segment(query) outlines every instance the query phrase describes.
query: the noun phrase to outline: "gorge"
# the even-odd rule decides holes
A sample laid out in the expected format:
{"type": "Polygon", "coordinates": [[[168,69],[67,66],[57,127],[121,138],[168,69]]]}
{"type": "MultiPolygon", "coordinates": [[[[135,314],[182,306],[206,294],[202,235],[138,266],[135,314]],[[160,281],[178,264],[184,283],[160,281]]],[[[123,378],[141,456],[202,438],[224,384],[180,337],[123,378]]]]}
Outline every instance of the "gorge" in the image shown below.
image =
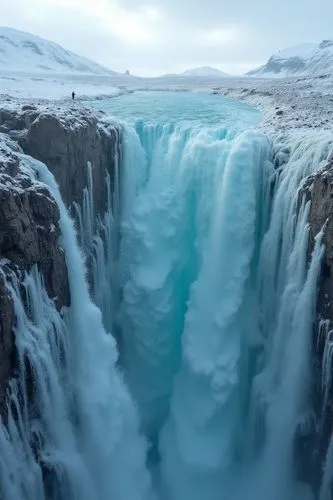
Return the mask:
{"type": "Polygon", "coordinates": [[[327,130],[301,130],[288,134],[266,134],[260,126],[261,113],[245,104],[210,94],[139,92],[111,100],[89,102],[90,106],[7,103],[0,110],[0,399],[2,422],[0,429],[0,500],[158,500],[275,500],[332,499],[333,472],[332,407],[332,226],[333,222],[332,133],[327,130]]]}

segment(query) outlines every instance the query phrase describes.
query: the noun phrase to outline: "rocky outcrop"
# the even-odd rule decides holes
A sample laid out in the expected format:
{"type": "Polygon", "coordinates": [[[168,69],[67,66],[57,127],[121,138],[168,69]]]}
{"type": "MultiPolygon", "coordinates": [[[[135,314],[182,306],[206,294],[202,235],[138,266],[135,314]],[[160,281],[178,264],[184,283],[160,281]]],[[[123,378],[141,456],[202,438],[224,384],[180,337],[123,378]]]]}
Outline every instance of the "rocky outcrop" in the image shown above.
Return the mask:
{"type": "Polygon", "coordinates": [[[57,205],[47,188],[31,179],[25,163],[25,158],[17,144],[4,135],[0,133],[0,281],[0,409],[3,402],[7,380],[15,373],[16,365],[14,332],[13,334],[14,318],[13,304],[5,285],[6,281],[12,273],[20,275],[36,265],[43,276],[45,286],[49,296],[53,299],[58,309],[70,304],[70,297],[65,256],[60,243],[59,212],[57,205]]]}
{"type": "MultiPolygon", "coordinates": [[[[118,127],[104,119],[102,115],[77,105],[23,105],[10,103],[0,108],[0,414],[8,379],[15,374],[16,365],[15,342],[13,330],[15,320],[12,301],[6,289],[5,282],[11,273],[21,274],[36,265],[42,274],[48,295],[54,300],[58,309],[70,304],[70,296],[67,271],[64,253],[60,243],[59,212],[57,205],[45,186],[33,180],[30,173],[26,154],[46,164],[57,180],[63,199],[69,208],[74,202],[82,204],[84,190],[88,183],[88,161],[91,165],[95,220],[99,214],[102,219],[107,207],[106,171],[109,173],[112,188],[114,181],[115,164],[119,157],[120,142],[119,138],[120,132],[118,127]]],[[[89,254],[87,262],[89,268],[89,254]]]]}
{"type": "Polygon", "coordinates": [[[90,162],[92,166],[92,177],[94,189],[94,205],[96,213],[103,214],[106,208],[107,195],[105,177],[108,170],[113,185],[113,176],[115,169],[115,160],[119,154],[119,128],[115,125],[102,120],[103,116],[78,105],[60,107],[52,105],[46,106],[35,106],[31,105],[21,106],[9,105],[0,110],[0,131],[7,133],[20,144],[24,152],[46,164],[57,180],[65,203],[69,206],[75,201],[81,204],[84,189],[87,184],[87,163],[90,162]]]}
{"type": "Polygon", "coordinates": [[[3,410],[5,393],[8,381],[15,371],[15,345],[13,332],[14,314],[12,301],[5,287],[5,282],[4,275],[0,274],[0,302],[1,306],[0,311],[0,415],[3,415],[3,410]]]}
{"type": "Polygon", "coordinates": [[[316,235],[324,228],[323,242],[325,246],[325,250],[318,290],[316,316],[314,327],[312,360],[313,364],[312,390],[313,424],[311,430],[304,441],[301,456],[302,479],[311,483],[316,492],[321,482],[326,454],[333,431],[333,385],[327,379],[325,385],[322,384],[323,376],[333,377],[333,369],[332,360],[324,357],[330,343],[333,348],[333,200],[333,156],[325,168],[307,178],[300,192],[300,197],[305,196],[307,201],[311,201],[309,217],[309,236],[308,257],[309,261],[314,247],[316,235]]]}

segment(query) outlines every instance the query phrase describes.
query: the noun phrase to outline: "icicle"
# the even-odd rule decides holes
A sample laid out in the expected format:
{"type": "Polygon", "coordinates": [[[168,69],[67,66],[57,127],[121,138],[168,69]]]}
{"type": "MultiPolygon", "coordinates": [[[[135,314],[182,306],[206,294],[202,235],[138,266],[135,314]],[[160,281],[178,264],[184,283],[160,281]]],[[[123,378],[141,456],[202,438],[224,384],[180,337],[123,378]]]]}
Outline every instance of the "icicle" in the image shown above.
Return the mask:
{"type": "Polygon", "coordinates": [[[93,298],[102,313],[104,326],[109,331],[114,330],[115,326],[117,294],[116,261],[118,251],[117,242],[119,237],[117,227],[119,215],[119,152],[117,144],[116,147],[114,161],[114,174],[115,182],[113,195],[111,189],[111,180],[110,175],[106,170],[105,184],[106,182],[107,204],[105,214],[96,214],[95,211],[93,194],[94,190],[92,170],[92,164],[88,161],[87,168],[87,185],[84,189],[82,207],[77,203],[73,203],[74,214],[78,225],[79,241],[87,260],[91,267],[91,289],[93,298]]]}
{"type": "Polygon", "coordinates": [[[52,490],[54,498],[61,498],[91,500],[94,494],[91,478],[79,450],[79,446],[72,424],[73,416],[73,403],[68,374],[68,363],[71,358],[69,343],[70,334],[64,321],[47,295],[38,271],[35,267],[31,273],[26,275],[22,283],[14,274],[7,281],[7,288],[13,299],[16,320],[15,333],[19,364],[19,379],[11,383],[7,400],[8,417],[7,430],[0,424],[0,496],[6,500],[46,500],[52,490]],[[24,289],[24,298],[22,294],[22,284],[24,289]]]}
{"type": "Polygon", "coordinates": [[[332,384],[332,378],[333,356],[333,332],[330,320],[322,320],[319,325],[319,329],[318,342],[323,338],[324,342],[324,351],[322,359],[322,365],[321,369],[322,377],[322,383],[321,387],[324,395],[323,401],[322,414],[325,414],[328,402],[328,398],[332,384]]]}
{"type": "Polygon", "coordinates": [[[333,435],[332,433],[330,440],[326,456],[324,468],[323,473],[323,477],[319,495],[319,500],[332,500],[333,496],[333,435]]]}

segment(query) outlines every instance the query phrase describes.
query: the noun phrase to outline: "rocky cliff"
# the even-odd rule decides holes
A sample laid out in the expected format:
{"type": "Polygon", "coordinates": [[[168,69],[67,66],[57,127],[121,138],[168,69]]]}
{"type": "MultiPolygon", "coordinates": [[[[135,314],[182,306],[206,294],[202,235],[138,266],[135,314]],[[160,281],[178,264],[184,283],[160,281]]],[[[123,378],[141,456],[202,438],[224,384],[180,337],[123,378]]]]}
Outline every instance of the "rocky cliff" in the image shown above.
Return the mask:
{"type": "Polygon", "coordinates": [[[317,491],[322,479],[325,463],[325,459],[333,431],[333,386],[332,382],[333,328],[333,155],[325,167],[321,170],[307,178],[300,191],[300,197],[305,196],[306,200],[311,202],[309,217],[309,235],[308,258],[310,260],[314,245],[316,235],[324,228],[323,242],[325,246],[325,250],[318,290],[316,318],[313,328],[312,385],[312,408],[313,412],[310,428],[304,440],[301,455],[301,477],[312,484],[315,491],[317,491]]]}
{"type": "Polygon", "coordinates": [[[96,212],[101,214],[105,211],[107,198],[105,176],[108,170],[113,184],[114,163],[115,158],[119,153],[119,128],[102,120],[103,116],[80,106],[61,107],[52,105],[47,106],[35,106],[31,105],[19,106],[8,105],[0,109],[0,132],[6,133],[21,146],[25,153],[45,163],[54,175],[59,185],[63,199],[68,206],[75,201],[81,203],[84,188],[87,184],[87,162],[91,162],[94,190],[94,204],[96,212]]]}
{"type": "Polygon", "coordinates": [[[27,171],[26,159],[18,145],[4,135],[0,133],[0,265],[0,407],[2,403],[7,381],[14,372],[16,363],[15,355],[14,324],[14,317],[13,304],[4,284],[12,273],[19,274],[30,269],[33,265],[37,265],[44,278],[46,288],[49,295],[55,302],[58,308],[69,305],[70,301],[65,255],[60,243],[59,212],[57,205],[46,188],[42,185],[33,181],[27,171]]]}
{"type": "Polygon", "coordinates": [[[8,380],[15,373],[16,363],[13,304],[4,284],[12,273],[19,274],[31,269],[35,264],[42,274],[48,294],[55,302],[58,309],[70,305],[70,297],[65,256],[61,244],[59,224],[59,211],[57,205],[46,187],[33,179],[29,171],[29,156],[45,163],[57,179],[63,198],[68,206],[75,202],[81,205],[84,189],[87,184],[87,165],[89,161],[92,168],[93,191],[95,215],[99,214],[103,217],[107,204],[106,173],[108,171],[112,184],[115,164],[119,154],[119,128],[102,120],[102,116],[83,108],[78,107],[58,108],[53,106],[7,105],[0,108],[0,311],[0,413],[3,406],[5,392],[8,380]]]}

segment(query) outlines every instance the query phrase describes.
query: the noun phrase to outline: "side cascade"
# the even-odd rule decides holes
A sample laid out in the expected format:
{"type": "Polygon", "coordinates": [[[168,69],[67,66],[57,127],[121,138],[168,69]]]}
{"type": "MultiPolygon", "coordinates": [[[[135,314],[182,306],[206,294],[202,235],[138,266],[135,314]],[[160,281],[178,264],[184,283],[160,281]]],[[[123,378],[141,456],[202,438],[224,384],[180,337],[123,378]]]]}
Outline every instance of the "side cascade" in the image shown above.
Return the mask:
{"type": "Polygon", "coordinates": [[[138,430],[138,422],[136,410],[116,365],[118,356],[114,338],[103,327],[101,312],[90,299],[83,258],[78,245],[73,223],[62,200],[56,181],[45,165],[22,155],[26,170],[30,172],[32,177],[48,186],[59,207],[63,246],[65,250],[71,293],[71,306],[60,315],[46,293],[39,273],[34,269],[18,282],[14,276],[7,285],[14,302],[16,318],[16,338],[19,366],[19,379],[11,385],[8,396],[8,413],[6,426],[0,424],[0,497],[6,500],[57,500],[61,499],[104,500],[108,498],[119,500],[146,500],[151,498],[150,477],[145,467],[146,445],[138,430]]]}
{"type": "Polygon", "coordinates": [[[84,190],[82,205],[74,201],[73,206],[74,219],[76,220],[80,246],[84,252],[92,296],[95,303],[102,312],[103,322],[106,329],[115,333],[116,327],[116,314],[118,298],[117,258],[118,254],[120,202],[119,197],[120,189],[119,178],[120,145],[118,141],[115,153],[113,183],[109,174],[106,170],[105,182],[106,186],[107,200],[105,213],[101,215],[96,213],[94,201],[94,190],[92,170],[93,166],[89,161],[87,165],[87,184],[84,190]]]}

